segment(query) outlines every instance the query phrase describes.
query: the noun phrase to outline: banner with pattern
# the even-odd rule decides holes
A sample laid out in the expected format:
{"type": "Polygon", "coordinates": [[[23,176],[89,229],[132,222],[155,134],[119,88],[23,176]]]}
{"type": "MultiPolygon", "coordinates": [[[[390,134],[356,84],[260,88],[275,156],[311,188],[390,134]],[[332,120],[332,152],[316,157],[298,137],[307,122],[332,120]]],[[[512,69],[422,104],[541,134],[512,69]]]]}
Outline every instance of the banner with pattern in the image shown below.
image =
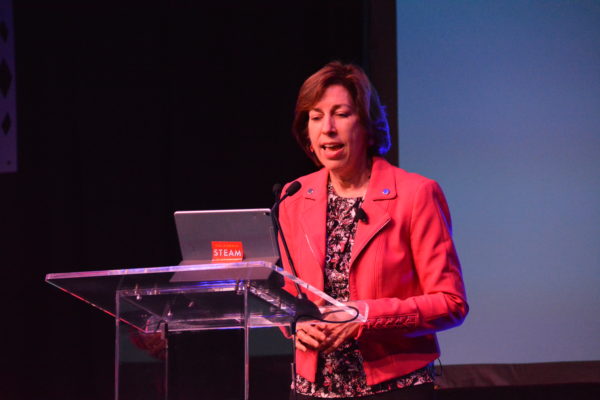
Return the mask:
{"type": "Polygon", "coordinates": [[[17,172],[17,147],[16,102],[15,67],[14,50],[14,37],[12,13],[12,0],[0,0],[0,173],[17,172]]]}

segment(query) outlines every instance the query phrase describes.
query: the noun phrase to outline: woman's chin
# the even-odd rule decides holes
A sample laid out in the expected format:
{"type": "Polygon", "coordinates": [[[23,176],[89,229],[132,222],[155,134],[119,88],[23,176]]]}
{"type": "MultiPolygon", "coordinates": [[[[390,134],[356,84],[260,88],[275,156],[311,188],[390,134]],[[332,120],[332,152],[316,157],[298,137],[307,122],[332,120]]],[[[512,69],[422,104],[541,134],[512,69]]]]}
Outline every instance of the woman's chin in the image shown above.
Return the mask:
{"type": "Polygon", "coordinates": [[[321,159],[320,161],[323,166],[328,170],[332,172],[338,171],[340,170],[344,170],[348,168],[348,164],[346,160],[342,159],[321,159]]]}

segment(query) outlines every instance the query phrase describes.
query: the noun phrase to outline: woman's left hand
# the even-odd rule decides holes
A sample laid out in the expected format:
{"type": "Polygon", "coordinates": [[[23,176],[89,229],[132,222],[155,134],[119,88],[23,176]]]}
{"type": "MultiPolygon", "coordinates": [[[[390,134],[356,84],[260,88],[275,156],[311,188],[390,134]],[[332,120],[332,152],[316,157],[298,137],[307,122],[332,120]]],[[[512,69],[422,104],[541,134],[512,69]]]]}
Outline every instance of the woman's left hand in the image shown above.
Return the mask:
{"type": "Polygon", "coordinates": [[[325,354],[330,353],[338,348],[343,343],[350,339],[356,337],[361,324],[358,322],[350,322],[346,323],[332,324],[323,323],[322,326],[323,330],[322,331],[325,335],[325,339],[320,343],[319,350],[325,354]]]}

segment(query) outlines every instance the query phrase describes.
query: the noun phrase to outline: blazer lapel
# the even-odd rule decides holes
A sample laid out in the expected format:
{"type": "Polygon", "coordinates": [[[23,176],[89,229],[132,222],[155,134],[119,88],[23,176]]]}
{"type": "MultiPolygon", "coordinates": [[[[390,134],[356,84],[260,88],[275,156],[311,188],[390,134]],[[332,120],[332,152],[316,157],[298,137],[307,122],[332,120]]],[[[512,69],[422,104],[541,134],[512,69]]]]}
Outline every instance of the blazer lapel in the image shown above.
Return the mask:
{"type": "MultiPolygon", "coordinates": [[[[350,263],[350,267],[365,247],[391,220],[388,210],[390,200],[397,198],[396,184],[392,169],[385,159],[375,157],[373,164],[371,178],[365,200],[361,206],[368,217],[368,223],[359,222],[355,236],[350,263]]],[[[323,270],[325,261],[326,249],[327,190],[328,174],[325,169],[321,169],[314,177],[304,182],[301,194],[304,196],[303,201],[301,224],[307,243],[308,250],[319,267],[323,270]]]]}
{"type": "Polygon", "coordinates": [[[307,243],[308,249],[318,266],[323,270],[325,258],[326,235],[327,185],[327,171],[323,168],[314,178],[306,182],[302,190],[303,200],[304,201],[301,221],[301,225],[304,232],[307,243]]]}
{"type": "Polygon", "coordinates": [[[396,184],[392,170],[387,162],[380,158],[375,158],[372,169],[371,178],[367,192],[366,198],[361,206],[367,215],[368,223],[359,222],[356,232],[350,263],[351,268],[356,259],[361,253],[365,247],[375,236],[379,232],[392,220],[388,211],[389,201],[396,197],[396,184]]]}

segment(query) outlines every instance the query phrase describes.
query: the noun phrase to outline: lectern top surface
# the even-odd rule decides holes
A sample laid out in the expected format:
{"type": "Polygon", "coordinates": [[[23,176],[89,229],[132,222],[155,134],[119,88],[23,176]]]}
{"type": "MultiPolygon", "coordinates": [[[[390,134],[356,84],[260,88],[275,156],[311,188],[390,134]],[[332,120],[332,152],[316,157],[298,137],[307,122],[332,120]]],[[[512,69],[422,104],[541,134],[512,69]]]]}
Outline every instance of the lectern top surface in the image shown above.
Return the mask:
{"type": "Polygon", "coordinates": [[[283,289],[285,282],[291,281],[299,285],[304,292],[317,299],[322,312],[334,321],[354,318],[358,321],[365,321],[364,315],[357,315],[355,310],[332,298],[316,288],[269,263],[261,262],[244,262],[240,263],[139,268],[47,274],[47,282],[132,326],[147,332],[155,331],[160,323],[169,323],[169,329],[174,331],[241,328],[245,317],[244,293],[248,294],[248,327],[259,327],[287,325],[296,317],[299,304],[296,298],[283,289]]]}

